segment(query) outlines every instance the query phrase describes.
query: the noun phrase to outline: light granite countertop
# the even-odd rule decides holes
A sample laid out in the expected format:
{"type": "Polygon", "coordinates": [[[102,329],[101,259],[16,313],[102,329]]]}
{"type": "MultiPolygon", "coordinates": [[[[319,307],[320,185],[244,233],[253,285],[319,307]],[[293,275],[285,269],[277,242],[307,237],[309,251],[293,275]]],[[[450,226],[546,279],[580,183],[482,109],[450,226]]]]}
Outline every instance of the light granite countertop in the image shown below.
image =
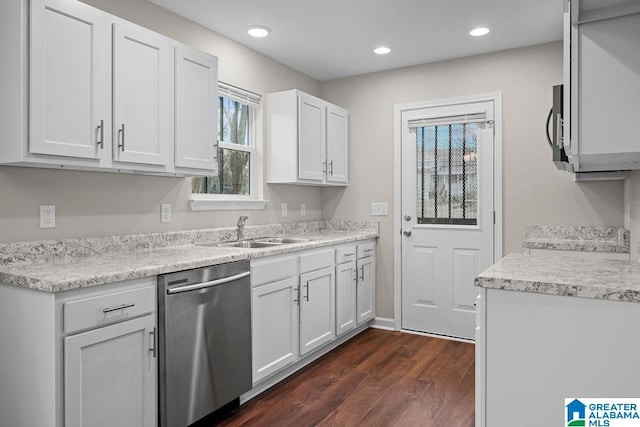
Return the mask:
{"type": "Polygon", "coordinates": [[[477,287],[553,295],[570,296],[640,303],[640,263],[631,261],[590,259],[544,255],[520,254],[509,254],[474,279],[477,287]]]}
{"type": "Polygon", "coordinates": [[[628,253],[630,248],[629,231],[620,227],[588,226],[573,226],[527,225],[525,232],[525,239],[523,247],[529,249],[548,249],[574,251],[593,252],[628,253]]]}
{"type": "Polygon", "coordinates": [[[56,241],[24,242],[0,245],[0,283],[19,286],[47,292],[57,292],[98,285],[230,262],[287,253],[374,238],[378,237],[377,223],[329,223],[324,220],[312,223],[301,223],[283,228],[279,225],[247,227],[247,237],[276,236],[304,237],[310,241],[264,248],[247,249],[201,245],[231,240],[231,229],[216,229],[146,235],[56,241]]]}

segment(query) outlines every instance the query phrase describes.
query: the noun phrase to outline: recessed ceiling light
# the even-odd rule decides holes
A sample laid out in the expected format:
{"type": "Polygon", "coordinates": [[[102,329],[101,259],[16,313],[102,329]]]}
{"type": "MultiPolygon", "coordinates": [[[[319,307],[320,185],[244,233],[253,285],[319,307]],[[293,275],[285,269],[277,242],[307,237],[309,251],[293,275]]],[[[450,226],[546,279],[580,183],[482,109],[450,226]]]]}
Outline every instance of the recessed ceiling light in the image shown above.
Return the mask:
{"type": "Polygon", "coordinates": [[[375,49],[374,48],[374,53],[379,55],[383,55],[387,54],[391,52],[391,49],[388,47],[382,46],[375,49]]]}
{"type": "Polygon", "coordinates": [[[254,37],[260,38],[265,37],[270,34],[271,30],[269,27],[262,25],[253,25],[248,27],[248,34],[254,37]]]}
{"type": "Polygon", "coordinates": [[[483,36],[489,33],[491,31],[487,28],[483,27],[479,27],[470,31],[469,35],[476,37],[483,36]]]}

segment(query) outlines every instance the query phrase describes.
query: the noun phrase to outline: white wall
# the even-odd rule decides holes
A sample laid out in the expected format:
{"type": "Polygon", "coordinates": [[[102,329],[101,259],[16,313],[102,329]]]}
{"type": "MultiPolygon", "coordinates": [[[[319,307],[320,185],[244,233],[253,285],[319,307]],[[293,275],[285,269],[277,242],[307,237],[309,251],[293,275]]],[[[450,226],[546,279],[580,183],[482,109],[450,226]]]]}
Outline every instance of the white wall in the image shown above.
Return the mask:
{"type": "MultiPolygon", "coordinates": [[[[248,224],[261,224],[280,221],[280,201],[289,203],[288,221],[321,219],[321,190],[317,188],[304,188],[293,186],[264,186],[264,198],[270,200],[265,211],[231,212],[191,212],[187,204],[190,193],[190,179],[152,177],[93,172],[84,172],[8,167],[0,167],[0,242],[141,233],[226,226],[234,226],[239,214],[247,212],[250,217],[248,224]],[[39,229],[39,204],[56,204],[56,229],[39,229]],[[160,224],[160,203],[171,203],[173,207],[173,223],[160,224]],[[307,203],[307,215],[300,218],[299,211],[301,202],[307,203]]],[[[319,83],[311,78],[144,0],[85,0],[91,5],[215,55],[219,57],[219,78],[223,81],[261,94],[295,87],[315,95],[319,92],[319,83]]]]}
{"type": "MultiPolygon", "coordinates": [[[[350,117],[350,186],[346,189],[323,189],[323,219],[370,219],[370,202],[389,202],[389,212],[393,213],[393,122],[394,104],[406,103],[500,91],[503,95],[503,179],[504,253],[521,252],[526,224],[580,224],[621,226],[623,222],[623,184],[619,182],[575,183],[571,174],[557,171],[551,160],[551,151],[544,134],[544,123],[551,104],[551,86],[562,82],[562,47],[560,42],[411,67],[321,83],[321,97],[349,109],[350,117]]],[[[393,318],[393,234],[393,219],[392,215],[381,218],[380,257],[377,273],[377,310],[379,316],[393,318]]]]}

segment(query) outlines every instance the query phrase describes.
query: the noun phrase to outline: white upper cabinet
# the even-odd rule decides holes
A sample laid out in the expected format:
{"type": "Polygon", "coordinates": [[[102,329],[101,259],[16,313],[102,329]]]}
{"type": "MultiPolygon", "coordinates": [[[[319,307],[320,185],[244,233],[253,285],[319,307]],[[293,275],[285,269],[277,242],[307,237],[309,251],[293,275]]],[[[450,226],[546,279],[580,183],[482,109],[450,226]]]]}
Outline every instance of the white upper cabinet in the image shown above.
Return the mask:
{"type": "Polygon", "coordinates": [[[298,119],[299,123],[298,132],[298,149],[299,153],[298,158],[299,165],[298,170],[298,177],[302,180],[306,180],[322,182],[326,171],[326,163],[324,159],[325,123],[325,106],[323,101],[311,96],[301,93],[298,97],[298,119]]]}
{"type": "Polygon", "coordinates": [[[172,66],[173,54],[173,47],[166,38],[143,28],[118,22],[114,24],[113,68],[114,152],[114,161],[159,165],[167,164],[167,152],[172,140],[172,118],[173,104],[172,100],[173,74],[172,66]]]}
{"type": "Polygon", "coordinates": [[[44,154],[92,159],[98,159],[104,149],[105,126],[109,126],[110,111],[108,107],[110,28],[104,14],[82,3],[59,0],[32,0],[31,5],[30,48],[29,153],[44,154]]]}
{"type": "Polygon", "coordinates": [[[278,183],[329,186],[337,185],[342,186],[347,185],[348,171],[348,114],[347,110],[297,90],[267,94],[266,118],[267,130],[267,183],[278,183]]]}
{"type": "Polygon", "coordinates": [[[327,181],[334,183],[346,184],[348,181],[348,111],[343,108],[329,104],[326,111],[327,123],[326,129],[327,133],[327,181]]]}
{"type": "Polygon", "coordinates": [[[3,113],[0,117],[0,164],[119,172],[132,171],[159,174],[199,175],[216,173],[215,145],[217,106],[217,58],[75,0],[13,0],[0,3],[0,39],[10,41],[3,50],[5,60],[1,62],[0,105],[3,113]]]}
{"type": "Polygon", "coordinates": [[[198,50],[185,47],[175,47],[175,167],[206,169],[215,174],[217,170],[217,162],[215,149],[217,130],[216,122],[217,112],[218,80],[218,62],[216,57],[204,54],[198,50]]]}

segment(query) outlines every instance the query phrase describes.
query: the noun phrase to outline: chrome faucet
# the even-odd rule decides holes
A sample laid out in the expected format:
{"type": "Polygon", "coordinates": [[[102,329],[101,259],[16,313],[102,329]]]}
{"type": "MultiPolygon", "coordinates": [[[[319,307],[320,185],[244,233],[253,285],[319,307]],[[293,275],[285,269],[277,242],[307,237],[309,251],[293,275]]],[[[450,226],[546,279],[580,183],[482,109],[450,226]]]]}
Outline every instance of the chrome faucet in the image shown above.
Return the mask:
{"type": "Polygon", "coordinates": [[[237,225],[237,239],[238,241],[243,240],[244,236],[244,231],[245,223],[248,218],[248,216],[240,216],[237,225]]]}

